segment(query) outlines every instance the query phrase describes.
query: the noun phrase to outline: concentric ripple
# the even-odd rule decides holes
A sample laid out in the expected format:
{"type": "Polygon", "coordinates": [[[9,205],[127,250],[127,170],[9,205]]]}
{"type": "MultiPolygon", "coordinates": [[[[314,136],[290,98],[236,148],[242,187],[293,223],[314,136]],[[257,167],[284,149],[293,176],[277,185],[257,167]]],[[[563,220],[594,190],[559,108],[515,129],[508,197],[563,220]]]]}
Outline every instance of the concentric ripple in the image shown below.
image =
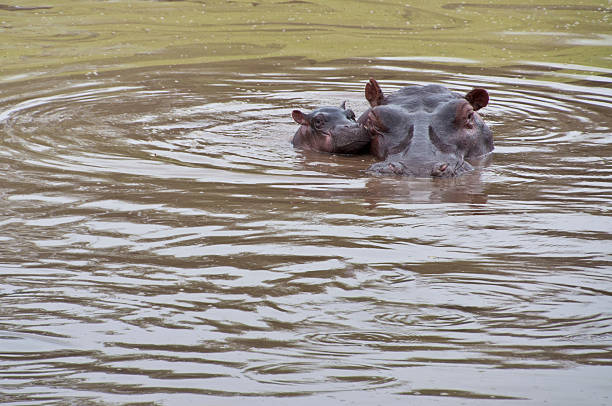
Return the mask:
{"type": "Polygon", "coordinates": [[[389,58],[369,60],[358,59],[313,65],[308,61],[262,60],[245,67],[239,63],[115,71],[102,74],[29,80],[4,86],[0,102],[0,208],[0,402],[22,404],[125,404],[137,402],[156,404],[240,403],[271,404],[334,400],[339,393],[357,403],[380,403],[379,395],[400,405],[421,395],[452,404],[457,400],[521,402],[580,398],[573,388],[582,387],[598,399],[609,394],[609,368],[612,364],[612,292],[609,209],[612,195],[610,71],[574,65],[547,67],[529,63],[498,69],[389,58]],[[495,153],[474,164],[476,171],[456,179],[404,179],[366,175],[373,158],[308,153],[291,148],[291,110],[347,102],[358,114],[367,108],[362,88],[369,77],[376,77],[387,92],[413,83],[439,83],[463,93],[476,86],[488,88],[492,101],[482,112],[495,134],[495,153]]]}

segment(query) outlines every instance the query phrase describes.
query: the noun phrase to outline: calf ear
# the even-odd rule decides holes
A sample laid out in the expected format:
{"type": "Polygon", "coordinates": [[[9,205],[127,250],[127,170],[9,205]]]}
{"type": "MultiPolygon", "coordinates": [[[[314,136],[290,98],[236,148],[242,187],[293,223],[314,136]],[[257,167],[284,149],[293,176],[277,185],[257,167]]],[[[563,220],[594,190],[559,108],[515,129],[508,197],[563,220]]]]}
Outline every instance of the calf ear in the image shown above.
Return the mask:
{"type": "Polygon", "coordinates": [[[342,110],[346,110],[346,99],[340,106],[340,107],[342,110]]]}
{"type": "Polygon", "coordinates": [[[476,88],[466,94],[465,98],[472,106],[475,111],[486,106],[488,104],[489,98],[488,92],[484,89],[480,88],[476,88]]]}
{"type": "Polygon", "coordinates": [[[371,107],[375,107],[379,105],[383,104],[384,98],[383,92],[379,85],[375,79],[371,78],[366,85],[365,90],[365,96],[369,103],[371,107]]]}
{"type": "Polygon", "coordinates": [[[308,125],[308,122],[305,115],[300,111],[298,110],[293,110],[292,113],[292,117],[296,123],[306,125],[308,125]]]}

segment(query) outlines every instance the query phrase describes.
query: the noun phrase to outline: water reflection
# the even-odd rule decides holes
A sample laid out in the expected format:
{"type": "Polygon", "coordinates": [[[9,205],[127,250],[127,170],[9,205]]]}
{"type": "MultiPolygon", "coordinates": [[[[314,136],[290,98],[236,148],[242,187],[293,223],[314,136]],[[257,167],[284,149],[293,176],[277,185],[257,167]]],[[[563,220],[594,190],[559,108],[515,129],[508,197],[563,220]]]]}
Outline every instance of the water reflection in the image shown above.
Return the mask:
{"type": "Polygon", "coordinates": [[[551,72],[531,63],[500,70],[389,58],[372,61],[356,59],[311,66],[305,64],[276,73],[282,60],[264,60],[245,66],[230,63],[165,70],[141,68],[88,77],[78,76],[6,85],[0,103],[2,194],[0,228],[1,369],[3,401],[33,404],[76,402],[200,402],[205,395],[222,405],[244,396],[256,404],[334,400],[404,402],[418,396],[433,396],[450,405],[461,399],[553,400],[581,403],[575,387],[587,388],[596,399],[608,397],[611,344],[610,207],[610,89],[600,86],[610,72],[597,71],[598,80],[566,74],[571,67],[554,67],[551,72]],[[476,85],[490,89],[491,103],[483,112],[496,137],[496,153],[476,165],[476,171],[456,179],[407,179],[366,175],[372,158],[335,156],[293,150],[289,141],[295,129],[290,110],[347,101],[355,111],[364,111],[363,86],[369,76],[378,77],[390,91],[409,84],[440,83],[461,92],[476,85]]]}

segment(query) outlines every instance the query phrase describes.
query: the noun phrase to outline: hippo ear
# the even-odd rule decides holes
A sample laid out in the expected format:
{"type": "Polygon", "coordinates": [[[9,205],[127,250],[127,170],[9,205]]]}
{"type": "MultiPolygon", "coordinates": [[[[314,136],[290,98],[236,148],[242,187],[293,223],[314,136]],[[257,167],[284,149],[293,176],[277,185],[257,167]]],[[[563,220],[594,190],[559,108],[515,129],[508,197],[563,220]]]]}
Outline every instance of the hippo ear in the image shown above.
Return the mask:
{"type": "Polygon", "coordinates": [[[489,100],[489,96],[486,90],[481,88],[476,88],[466,94],[465,98],[472,106],[475,111],[486,106],[489,100]]]}
{"type": "Polygon", "coordinates": [[[346,110],[346,99],[340,106],[340,107],[342,110],[346,110]]]}
{"type": "Polygon", "coordinates": [[[308,121],[306,117],[301,111],[297,110],[293,110],[292,113],[292,117],[296,123],[304,125],[308,125],[308,121]]]}
{"type": "Polygon", "coordinates": [[[384,98],[383,92],[379,85],[375,79],[371,78],[366,85],[365,90],[365,96],[369,103],[371,107],[375,107],[379,105],[383,104],[384,98]]]}

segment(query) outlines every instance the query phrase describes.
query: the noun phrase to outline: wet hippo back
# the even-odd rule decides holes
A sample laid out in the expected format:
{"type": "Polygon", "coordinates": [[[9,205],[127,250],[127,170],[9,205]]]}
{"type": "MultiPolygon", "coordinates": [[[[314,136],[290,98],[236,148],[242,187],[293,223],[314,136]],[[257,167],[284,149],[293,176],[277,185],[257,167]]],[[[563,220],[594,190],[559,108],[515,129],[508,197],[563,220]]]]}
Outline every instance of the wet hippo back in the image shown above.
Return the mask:
{"type": "Polygon", "coordinates": [[[415,112],[418,110],[424,110],[428,112],[432,112],[443,103],[453,99],[462,98],[462,96],[452,92],[444,86],[432,84],[433,85],[419,86],[418,85],[405,87],[386,97],[384,104],[393,104],[401,106],[410,112],[415,112]]]}

